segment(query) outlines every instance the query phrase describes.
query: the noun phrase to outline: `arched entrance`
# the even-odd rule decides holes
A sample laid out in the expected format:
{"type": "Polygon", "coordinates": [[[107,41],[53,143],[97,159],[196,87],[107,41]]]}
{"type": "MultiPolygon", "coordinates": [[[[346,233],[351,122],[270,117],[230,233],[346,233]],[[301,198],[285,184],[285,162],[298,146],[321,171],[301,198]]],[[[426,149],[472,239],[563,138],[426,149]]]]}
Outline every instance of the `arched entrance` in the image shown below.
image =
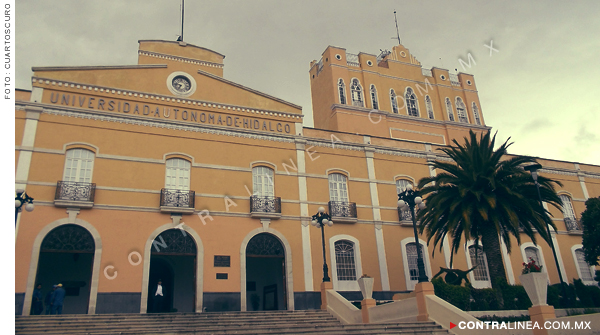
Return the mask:
{"type": "Polygon", "coordinates": [[[154,239],[151,248],[151,255],[148,288],[147,312],[194,312],[196,304],[196,263],[197,247],[193,238],[187,233],[180,229],[170,229],[163,232],[154,239]],[[159,310],[155,310],[153,306],[158,280],[162,281],[164,301],[159,310]]]}
{"type": "Polygon", "coordinates": [[[52,289],[52,285],[62,284],[66,292],[63,308],[63,314],[87,314],[90,297],[92,274],[94,259],[94,254],[96,247],[92,235],[83,227],[72,224],[66,224],[53,229],[44,238],[41,244],[35,283],[41,283],[43,298],[52,289]]]}
{"type": "Polygon", "coordinates": [[[251,238],[246,248],[246,311],[271,310],[286,310],[287,308],[285,251],[284,247],[277,237],[268,233],[260,233],[251,238]]]}

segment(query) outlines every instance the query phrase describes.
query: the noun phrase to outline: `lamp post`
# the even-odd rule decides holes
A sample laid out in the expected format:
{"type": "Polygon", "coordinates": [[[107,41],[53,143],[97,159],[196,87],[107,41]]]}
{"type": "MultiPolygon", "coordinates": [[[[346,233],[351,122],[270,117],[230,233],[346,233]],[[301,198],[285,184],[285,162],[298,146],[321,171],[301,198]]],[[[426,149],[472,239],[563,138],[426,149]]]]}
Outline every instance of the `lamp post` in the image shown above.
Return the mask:
{"type": "Polygon", "coordinates": [[[34,210],[34,206],[33,202],[34,198],[30,197],[25,191],[24,189],[17,189],[16,191],[15,204],[15,226],[16,226],[18,215],[24,205],[25,205],[25,209],[26,211],[30,212],[34,210]]]}
{"type": "MultiPolygon", "coordinates": [[[[551,233],[550,226],[546,224],[547,233],[548,233],[549,240],[548,242],[552,250],[560,281],[563,295],[566,303],[569,304],[569,298],[567,294],[566,284],[565,284],[560,268],[556,252],[551,233]]],[[[543,202],[540,191],[540,187],[538,181],[538,177],[537,170],[542,168],[541,164],[536,163],[536,164],[529,165],[524,167],[525,170],[530,172],[533,179],[535,183],[537,191],[539,203],[541,207],[542,213],[545,213],[545,210],[543,206],[543,202]]]]}
{"type": "Polygon", "coordinates": [[[413,227],[415,240],[417,251],[418,280],[419,283],[428,282],[428,278],[426,274],[423,260],[422,255],[421,246],[419,242],[418,237],[416,225],[415,210],[415,206],[418,206],[419,210],[425,208],[425,204],[423,203],[422,198],[418,196],[418,192],[413,190],[413,187],[410,183],[406,188],[402,190],[402,192],[398,194],[398,206],[403,210],[408,207],[410,209],[413,223],[413,227]]]}
{"type": "Polygon", "coordinates": [[[312,216],[311,224],[316,227],[321,229],[322,241],[323,263],[323,282],[330,282],[330,278],[328,274],[328,267],[326,261],[326,257],[324,237],[324,226],[327,225],[331,227],[333,223],[329,214],[325,213],[324,207],[319,207],[318,213],[312,216]]]}

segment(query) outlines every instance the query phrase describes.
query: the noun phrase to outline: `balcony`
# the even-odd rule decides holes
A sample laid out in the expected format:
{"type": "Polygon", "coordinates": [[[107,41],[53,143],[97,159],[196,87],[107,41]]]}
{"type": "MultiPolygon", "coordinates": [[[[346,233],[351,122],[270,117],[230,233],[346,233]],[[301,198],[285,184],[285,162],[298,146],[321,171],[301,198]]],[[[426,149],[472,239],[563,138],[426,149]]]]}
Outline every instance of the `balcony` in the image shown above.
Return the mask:
{"type": "Polygon", "coordinates": [[[272,197],[250,196],[250,213],[252,218],[258,218],[279,219],[281,216],[281,197],[272,197]]]}
{"type": "Polygon", "coordinates": [[[170,189],[162,188],[161,191],[160,206],[161,212],[166,213],[173,213],[192,214],[195,209],[195,191],[170,189]]]}
{"type": "Polygon", "coordinates": [[[73,182],[59,181],[58,180],[55,195],[54,205],[58,207],[65,207],[88,208],[93,207],[96,183],[73,182]]]}
{"type": "Polygon", "coordinates": [[[403,210],[398,207],[398,209],[397,207],[400,224],[403,225],[411,226],[413,225],[412,218],[410,211],[411,210],[403,210]]]}
{"type": "Polygon", "coordinates": [[[332,222],[349,223],[353,223],[357,222],[357,214],[356,203],[349,202],[329,201],[329,213],[332,218],[332,222]]]}
{"type": "Polygon", "coordinates": [[[564,220],[566,228],[569,233],[580,234],[584,233],[583,232],[580,222],[577,220],[578,219],[565,217],[564,220]]]}
{"type": "Polygon", "coordinates": [[[357,54],[346,53],[346,58],[348,67],[349,66],[360,67],[359,58],[357,54]]]}
{"type": "Polygon", "coordinates": [[[458,76],[459,75],[453,74],[449,74],[449,78],[451,83],[451,85],[456,86],[460,86],[460,82],[458,76]]]}

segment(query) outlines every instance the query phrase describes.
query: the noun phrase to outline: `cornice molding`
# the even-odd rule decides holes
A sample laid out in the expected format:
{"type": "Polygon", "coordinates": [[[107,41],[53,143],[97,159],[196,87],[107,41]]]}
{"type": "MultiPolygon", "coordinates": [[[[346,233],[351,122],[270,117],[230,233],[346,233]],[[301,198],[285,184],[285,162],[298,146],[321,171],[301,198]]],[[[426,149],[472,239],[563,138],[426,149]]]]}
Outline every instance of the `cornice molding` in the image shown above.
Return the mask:
{"type": "Polygon", "coordinates": [[[32,67],[32,72],[55,71],[66,71],[89,70],[112,70],[135,69],[150,69],[167,68],[167,64],[146,64],[144,65],[120,65],[98,66],[59,66],[37,67],[32,67]]]}
{"type": "Polygon", "coordinates": [[[138,55],[146,56],[151,57],[168,60],[191,64],[217,68],[223,68],[224,65],[220,63],[216,63],[188,58],[168,54],[164,54],[155,52],[142,50],[138,50],[138,55]]]}

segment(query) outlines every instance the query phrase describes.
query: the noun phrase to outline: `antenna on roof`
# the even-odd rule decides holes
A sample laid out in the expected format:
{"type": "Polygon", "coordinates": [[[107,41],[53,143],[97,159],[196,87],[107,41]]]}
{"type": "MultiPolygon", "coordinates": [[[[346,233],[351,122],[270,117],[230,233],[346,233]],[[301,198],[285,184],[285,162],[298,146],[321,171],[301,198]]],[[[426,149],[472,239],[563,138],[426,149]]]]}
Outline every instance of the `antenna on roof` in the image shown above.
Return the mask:
{"type": "MultiPolygon", "coordinates": [[[[397,21],[396,10],[394,10],[395,22],[396,23],[397,37],[394,38],[398,38],[397,39],[399,44],[402,44],[401,41],[399,34],[399,30],[397,21]]],[[[393,37],[392,37],[393,40],[394,37],[393,37]]]]}
{"type": "Polygon", "coordinates": [[[180,34],[177,40],[178,41],[183,42],[184,23],[184,0],[182,0],[181,3],[181,36],[180,34]]]}

